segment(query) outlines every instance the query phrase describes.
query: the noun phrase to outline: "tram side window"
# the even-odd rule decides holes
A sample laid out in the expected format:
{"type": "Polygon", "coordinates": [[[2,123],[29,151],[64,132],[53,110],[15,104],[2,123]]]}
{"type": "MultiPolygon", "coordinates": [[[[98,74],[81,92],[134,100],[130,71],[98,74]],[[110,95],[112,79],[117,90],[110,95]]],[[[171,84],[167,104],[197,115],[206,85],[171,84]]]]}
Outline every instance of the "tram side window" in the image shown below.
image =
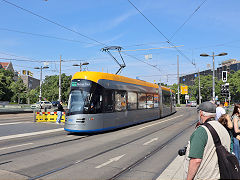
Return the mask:
{"type": "Polygon", "coordinates": [[[115,94],[115,111],[122,111],[126,110],[126,92],[124,91],[116,91],[115,94]]]}
{"type": "Polygon", "coordinates": [[[138,93],[138,109],[145,109],[146,107],[146,94],[144,93],[138,93]]]}
{"type": "Polygon", "coordinates": [[[169,107],[170,107],[171,101],[170,103],[171,99],[170,96],[170,92],[166,91],[163,91],[163,104],[169,107]]]}
{"type": "Polygon", "coordinates": [[[158,94],[154,94],[154,108],[158,108],[159,106],[159,95],[158,94]]]}
{"type": "Polygon", "coordinates": [[[153,98],[153,94],[147,94],[147,109],[150,109],[154,107],[153,104],[154,106],[153,98]]]}
{"type": "Polygon", "coordinates": [[[103,111],[106,112],[113,112],[114,108],[114,91],[112,90],[105,90],[103,100],[103,111]]]}
{"type": "Polygon", "coordinates": [[[133,92],[128,92],[128,108],[129,110],[133,110],[137,109],[137,93],[133,92]]]}

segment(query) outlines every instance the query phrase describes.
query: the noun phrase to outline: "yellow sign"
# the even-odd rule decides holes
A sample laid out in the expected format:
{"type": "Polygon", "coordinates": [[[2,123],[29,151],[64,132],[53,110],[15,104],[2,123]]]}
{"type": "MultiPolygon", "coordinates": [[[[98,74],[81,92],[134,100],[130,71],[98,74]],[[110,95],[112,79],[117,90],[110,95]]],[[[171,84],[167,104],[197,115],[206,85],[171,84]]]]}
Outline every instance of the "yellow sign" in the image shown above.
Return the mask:
{"type": "Polygon", "coordinates": [[[188,86],[181,86],[181,94],[188,94],[188,86]]]}

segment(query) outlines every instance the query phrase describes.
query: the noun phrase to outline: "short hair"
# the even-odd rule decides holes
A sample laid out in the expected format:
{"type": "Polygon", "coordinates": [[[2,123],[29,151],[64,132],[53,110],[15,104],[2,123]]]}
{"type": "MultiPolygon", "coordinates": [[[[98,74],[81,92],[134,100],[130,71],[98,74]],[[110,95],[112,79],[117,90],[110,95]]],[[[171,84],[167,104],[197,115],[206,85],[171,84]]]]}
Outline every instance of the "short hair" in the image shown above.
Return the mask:
{"type": "Polygon", "coordinates": [[[227,128],[228,126],[227,114],[225,114],[221,115],[221,116],[218,120],[223,126],[227,128]]]}
{"type": "Polygon", "coordinates": [[[220,104],[223,105],[226,103],[224,101],[220,101],[220,104]]]}
{"type": "Polygon", "coordinates": [[[203,116],[215,117],[216,115],[216,113],[211,113],[203,111],[202,110],[203,116]]]}

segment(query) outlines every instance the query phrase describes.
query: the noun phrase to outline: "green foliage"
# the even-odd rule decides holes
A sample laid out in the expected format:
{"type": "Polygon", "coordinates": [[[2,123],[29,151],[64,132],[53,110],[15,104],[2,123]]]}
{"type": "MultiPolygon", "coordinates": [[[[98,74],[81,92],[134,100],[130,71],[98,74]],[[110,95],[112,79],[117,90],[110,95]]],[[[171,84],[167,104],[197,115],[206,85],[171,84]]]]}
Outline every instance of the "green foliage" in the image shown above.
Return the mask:
{"type": "Polygon", "coordinates": [[[22,103],[26,103],[27,94],[25,93],[27,93],[27,89],[21,78],[18,78],[17,81],[12,82],[10,86],[11,90],[13,93],[12,98],[11,96],[11,101],[14,102],[22,103]]]}
{"type": "MultiPolygon", "coordinates": [[[[42,85],[42,97],[47,99],[49,101],[54,101],[58,100],[59,94],[59,77],[58,75],[55,75],[51,76],[46,76],[43,84],[42,85]]],[[[71,76],[67,76],[66,74],[62,74],[61,79],[62,84],[61,82],[62,88],[61,87],[62,95],[62,101],[66,102],[68,100],[68,96],[70,91],[70,88],[71,76]]]]}
{"type": "Polygon", "coordinates": [[[0,69],[0,101],[10,101],[13,94],[12,90],[11,90],[10,86],[13,81],[14,74],[11,71],[5,70],[3,69],[4,68],[0,69]]]}
{"type": "MultiPolygon", "coordinates": [[[[240,100],[240,70],[238,71],[233,73],[232,71],[228,76],[229,90],[230,90],[231,98],[233,102],[239,102],[240,100]]],[[[200,76],[201,90],[202,101],[208,101],[212,99],[212,75],[207,75],[209,76],[200,76]]],[[[189,91],[190,99],[193,100],[198,100],[199,92],[199,84],[198,82],[199,78],[197,77],[194,82],[194,85],[189,87],[189,91]]],[[[226,97],[222,96],[221,93],[221,85],[225,83],[220,80],[218,81],[216,77],[215,79],[215,95],[219,97],[217,98],[220,100],[225,100],[226,97]]]]}

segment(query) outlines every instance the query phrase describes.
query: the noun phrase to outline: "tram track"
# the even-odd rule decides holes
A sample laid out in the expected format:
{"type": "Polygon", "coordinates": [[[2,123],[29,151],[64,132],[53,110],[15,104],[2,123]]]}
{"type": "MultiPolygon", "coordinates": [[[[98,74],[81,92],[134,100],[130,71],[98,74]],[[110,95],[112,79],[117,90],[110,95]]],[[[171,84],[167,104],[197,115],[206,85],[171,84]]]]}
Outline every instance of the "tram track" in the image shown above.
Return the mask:
{"type": "MultiPolygon", "coordinates": [[[[145,134],[142,136],[134,139],[125,143],[115,146],[104,151],[100,152],[96,154],[81,160],[74,160],[73,162],[66,164],[62,166],[43,173],[33,177],[29,178],[29,180],[33,180],[37,179],[56,173],[76,165],[80,163],[83,163],[89,160],[99,156],[106,153],[117,149],[137,141],[158,132],[163,130],[164,129],[168,128],[177,123],[182,123],[181,119],[177,121],[174,121],[171,123],[163,127],[145,134]]],[[[126,168],[121,171],[113,176],[108,180],[116,179],[121,176],[125,174],[132,169],[140,164],[159,151],[170,143],[177,137],[179,136],[184,132],[195,124],[196,124],[196,121],[195,121],[192,123],[181,131],[181,132],[175,135],[165,142],[160,145],[152,151],[149,153],[148,153],[143,157],[133,163],[126,168]]]]}

